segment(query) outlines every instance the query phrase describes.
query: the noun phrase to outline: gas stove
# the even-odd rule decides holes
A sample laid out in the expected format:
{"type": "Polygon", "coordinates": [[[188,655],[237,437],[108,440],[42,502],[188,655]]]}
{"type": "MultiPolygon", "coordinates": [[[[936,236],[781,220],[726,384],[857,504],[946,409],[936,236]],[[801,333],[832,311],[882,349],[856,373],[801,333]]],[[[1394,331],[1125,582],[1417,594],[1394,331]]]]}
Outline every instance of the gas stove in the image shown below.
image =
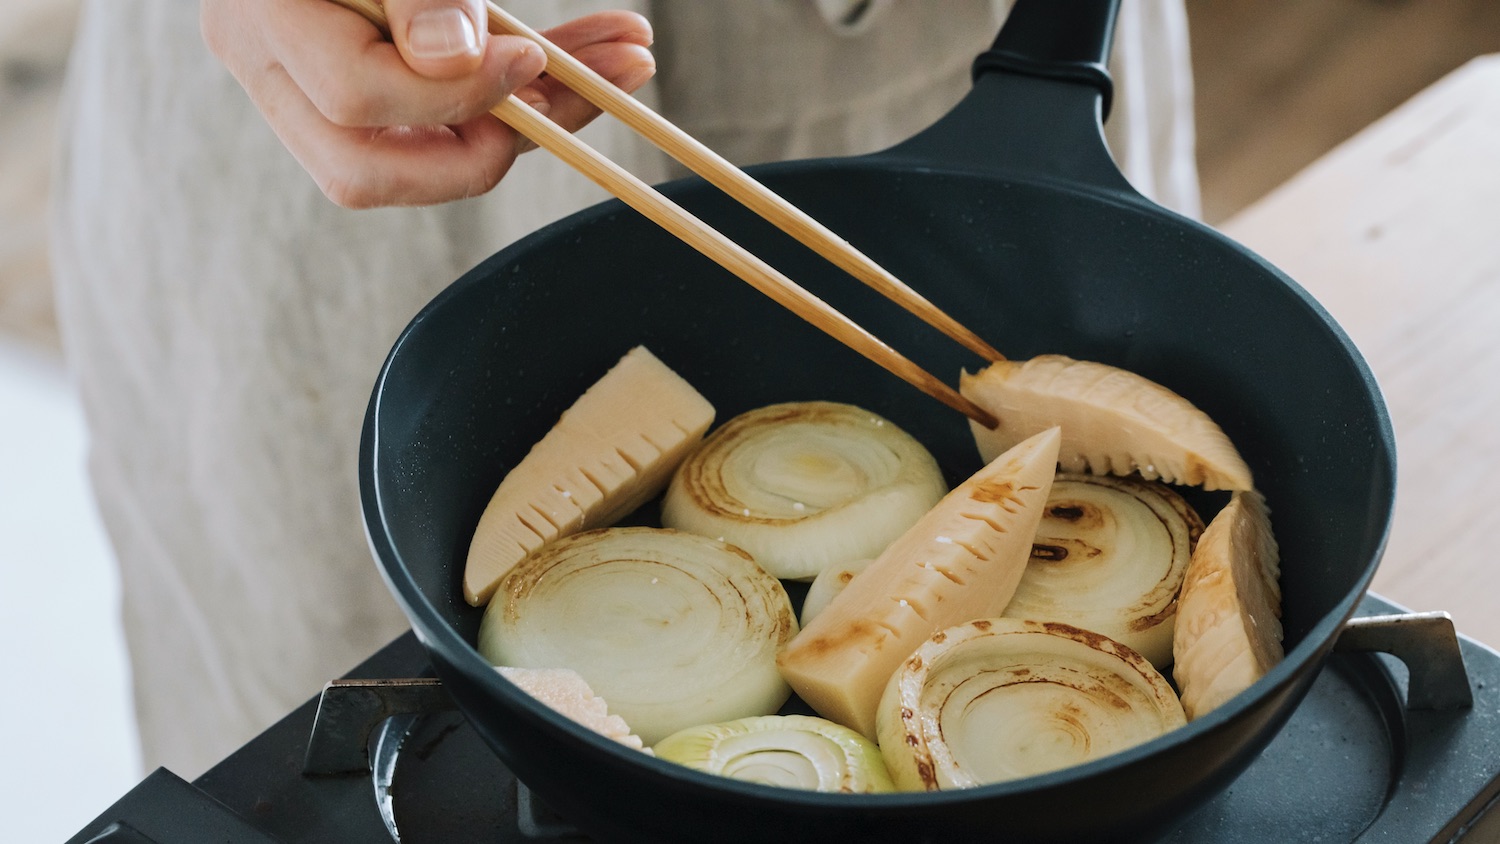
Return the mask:
{"type": "MultiPolygon", "coordinates": [[[[427,656],[412,634],[403,635],[191,784],[160,768],[70,840],[74,844],[250,844],[316,842],[576,842],[586,840],[531,795],[493,755],[427,674],[427,656]]],[[[1436,842],[1500,840],[1500,812],[1488,812],[1500,793],[1500,653],[1463,637],[1450,644],[1402,655],[1416,670],[1380,651],[1389,648],[1390,623],[1351,628],[1287,726],[1241,777],[1161,841],[1166,842],[1436,842]]],[[[1356,613],[1363,620],[1405,612],[1379,596],[1369,595],[1356,613]]]]}

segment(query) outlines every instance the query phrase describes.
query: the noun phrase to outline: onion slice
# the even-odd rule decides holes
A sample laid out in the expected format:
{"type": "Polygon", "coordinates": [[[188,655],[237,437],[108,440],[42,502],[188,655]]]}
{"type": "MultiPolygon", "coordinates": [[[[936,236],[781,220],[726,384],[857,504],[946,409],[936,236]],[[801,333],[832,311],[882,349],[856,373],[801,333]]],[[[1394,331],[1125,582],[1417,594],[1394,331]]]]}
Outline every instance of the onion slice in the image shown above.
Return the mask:
{"type": "Polygon", "coordinates": [[[1284,658],[1280,617],[1279,550],[1271,529],[1268,510],[1259,492],[1236,493],[1205,530],[1190,563],[1179,600],[1178,620],[1173,645],[1175,657],[1174,676],[1179,686],[1185,711],[1190,719],[1201,717],[1254,683],[1284,658]]]}
{"type": "Polygon", "coordinates": [[[675,531],[649,528],[615,528],[582,533],[550,544],[517,565],[500,583],[479,630],[479,651],[494,664],[530,668],[572,668],[648,745],[689,726],[775,712],[791,693],[775,667],[776,652],[797,632],[796,620],[786,590],[741,550],[711,539],[675,531]]]}
{"type": "Polygon", "coordinates": [[[1203,530],[1202,520],[1184,499],[1168,486],[1138,479],[1064,473],[1056,477],[1034,541],[1030,560],[1004,617],[1064,622],[1109,637],[1143,654],[1160,671],[1171,665],[1177,598],[1194,546],[1203,530]]]}
{"type": "Polygon", "coordinates": [[[895,790],[878,747],[859,733],[825,719],[801,715],[748,717],[725,723],[704,725],[680,731],[658,743],[652,750],[661,758],[714,774],[762,784],[837,793],[881,793],[895,790]]]}
{"type": "Polygon", "coordinates": [[[741,414],[714,431],[676,471],[663,502],[663,525],[721,539],[749,551],[766,570],[783,579],[810,580],[829,565],[875,557],[942,498],[948,488],[932,455],[912,437],[882,417],[851,405],[829,402],[795,402],[768,406],[741,414]]]}
{"type": "Polygon", "coordinates": [[[1061,623],[997,618],[972,621],[938,632],[906,660],[889,681],[878,712],[879,744],[895,784],[902,790],[938,790],[969,787],[1037,775],[1097,759],[1143,743],[1186,723],[1182,709],[1168,681],[1137,653],[1105,637],[1061,623]]]}

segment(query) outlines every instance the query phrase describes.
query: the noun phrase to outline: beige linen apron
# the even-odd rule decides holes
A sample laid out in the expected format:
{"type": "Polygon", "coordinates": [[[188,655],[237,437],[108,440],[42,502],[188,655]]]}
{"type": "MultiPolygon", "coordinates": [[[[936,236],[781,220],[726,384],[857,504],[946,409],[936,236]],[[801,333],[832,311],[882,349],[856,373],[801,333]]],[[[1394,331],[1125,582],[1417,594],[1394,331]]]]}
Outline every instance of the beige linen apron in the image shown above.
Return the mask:
{"type": "MultiPolygon", "coordinates": [[[[483,258],[540,225],[604,197],[596,188],[542,153],[530,153],[492,194],[434,208],[347,211],[328,203],[277,140],[231,77],[202,46],[194,0],[91,0],[86,3],[70,70],[52,216],[60,321],[91,432],[90,474],[123,577],[123,622],[132,663],[144,762],[192,778],[405,628],[365,545],[356,490],[356,453],[362,414],[381,361],[404,324],[437,292],[483,258]]],[[[986,0],[737,0],[628,0],[624,2],[509,0],[508,9],[539,27],[601,8],[633,7],[654,19],[661,73],[645,95],[702,140],[739,162],[868,151],[902,139],[946,110],[967,88],[969,62],[991,40],[1006,6],[986,0]]],[[[1128,175],[1145,191],[1189,214],[1196,212],[1185,24],[1180,0],[1126,0],[1115,56],[1121,94],[1109,137],[1128,175]]],[[[660,157],[607,118],[585,131],[593,144],[650,181],[673,173],[660,157]]]]}

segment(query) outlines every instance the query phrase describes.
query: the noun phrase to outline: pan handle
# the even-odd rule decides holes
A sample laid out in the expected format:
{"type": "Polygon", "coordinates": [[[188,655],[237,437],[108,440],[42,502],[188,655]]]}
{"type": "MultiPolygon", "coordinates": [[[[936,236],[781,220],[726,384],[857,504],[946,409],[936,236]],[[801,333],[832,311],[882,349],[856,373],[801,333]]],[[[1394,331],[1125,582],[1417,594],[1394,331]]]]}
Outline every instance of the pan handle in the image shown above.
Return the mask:
{"type": "Polygon", "coordinates": [[[1139,199],[1115,164],[1103,137],[1103,122],[1113,98],[1113,84],[1106,68],[1120,0],[1017,0],[991,48],[974,61],[974,87],[956,107],[929,128],[878,155],[899,159],[904,163],[1013,174],[1025,178],[1043,177],[1114,191],[1139,199]]]}
{"type": "Polygon", "coordinates": [[[1102,96],[1101,115],[1107,120],[1113,96],[1113,82],[1106,68],[1120,0],[1073,0],[1063,5],[1051,0],[1017,0],[993,46],[974,61],[973,70],[975,79],[994,71],[1083,84],[1097,89],[1102,96]]]}
{"type": "Polygon", "coordinates": [[[1474,703],[1469,677],[1451,616],[1445,612],[1409,612],[1356,618],[1347,621],[1335,644],[1335,650],[1341,652],[1383,652],[1400,659],[1409,669],[1407,708],[1415,710],[1445,710],[1470,708],[1474,703]]]}

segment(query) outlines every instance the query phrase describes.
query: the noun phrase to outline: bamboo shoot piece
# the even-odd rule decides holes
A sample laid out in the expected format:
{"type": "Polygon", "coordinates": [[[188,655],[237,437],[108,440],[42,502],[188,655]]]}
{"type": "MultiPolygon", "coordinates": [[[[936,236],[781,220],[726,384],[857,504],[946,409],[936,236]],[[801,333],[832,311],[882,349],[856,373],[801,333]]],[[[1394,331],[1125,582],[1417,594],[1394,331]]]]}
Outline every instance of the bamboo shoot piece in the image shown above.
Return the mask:
{"type": "Polygon", "coordinates": [[[470,545],[463,580],[465,598],[471,605],[482,606],[489,600],[501,578],[524,557],[549,542],[571,534],[614,523],[660,493],[679,464],[701,440],[714,418],[714,407],[690,385],[642,346],[634,348],[578,399],[528,454],[505,476],[483,512],[470,545]]]}
{"type": "Polygon", "coordinates": [[[816,615],[828,606],[836,595],[843,591],[855,576],[867,568],[875,560],[865,559],[832,566],[824,570],[812,581],[803,600],[800,618],[801,626],[806,627],[816,615]]]}
{"type": "Polygon", "coordinates": [[[936,631],[975,618],[998,615],[1010,600],[1030,555],[1033,538],[1052,484],[1061,434],[1055,427],[1036,435],[1003,454],[954,489],[843,589],[782,652],[777,665],[794,690],[821,715],[874,738],[877,705],[889,677],[900,663],[936,631]]]}
{"type": "Polygon", "coordinates": [[[987,460],[1047,427],[1061,426],[1064,432],[1058,460],[1064,471],[1122,475],[1138,474],[1149,480],[1200,486],[1210,490],[1248,490],[1253,488],[1251,472],[1225,433],[1205,414],[1177,393],[1134,373],[1111,366],[1054,355],[1042,355],[1026,361],[997,361],[976,374],[961,373],[959,392],[996,416],[999,423],[995,429],[970,424],[983,460],[987,460]]]}
{"type": "Polygon", "coordinates": [[[638,736],[632,733],[628,725],[622,718],[609,712],[607,702],[595,694],[581,675],[571,669],[561,668],[542,668],[534,669],[499,666],[495,669],[504,677],[545,705],[590,730],[635,749],[650,753],[638,736]]]}
{"type": "Polygon", "coordinates": [[[1279,553],[1263,498],[1257,492],[1236,493],[1227,506],[1210,521],[1189,564],[1179,602],[1173,649],[1175,658],[1174,673],[1188,719],[1198,718],[1227,701],[1262,677],[1283,658],[1279,576],[1279,553]]]}

